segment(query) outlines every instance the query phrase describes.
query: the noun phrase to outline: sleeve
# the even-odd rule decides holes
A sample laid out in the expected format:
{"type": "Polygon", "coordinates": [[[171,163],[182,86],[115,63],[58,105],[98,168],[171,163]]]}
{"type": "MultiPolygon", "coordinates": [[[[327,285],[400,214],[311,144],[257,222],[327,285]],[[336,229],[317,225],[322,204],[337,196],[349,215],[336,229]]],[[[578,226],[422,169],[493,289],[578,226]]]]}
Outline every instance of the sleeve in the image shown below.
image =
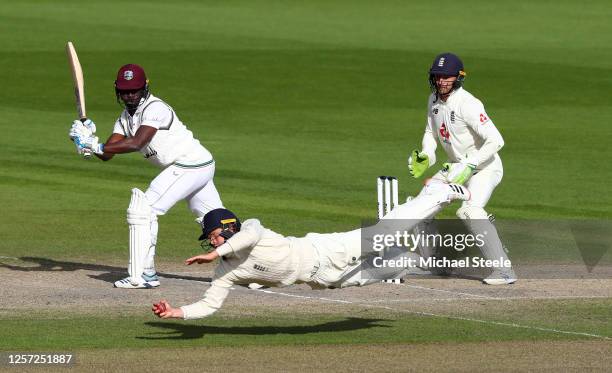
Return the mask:
{"type": "Polygon", "coordinates": [[[174,115],[172,110],[167,105],[162,102],[158,101],[154,101],[144,108],[142,114],[142,125],[153,127],[159,130],[165,130],[169,129],[174,119],[174,115]]]}
{"type": "Polygon", "coordinates": [[[126,134],[121,122],[121,117],[119,117],[116,121],[114,125],[113,133],[115,134],[119,134],[127,137],[127,134],[126,134]]]}
{"type": "Polygon", "coordinates": [[[199,300],[198,302],[180,307],[183,312],[183,319],[197,319],[209,316],[219,310],[227,297],[230,289],[236,279],[233,271],[226,272],[226,271],[222,263],[217,266],[215,271],[215,275],[210,288],[205,293],[203,299],[199,300]]]}
{"type": "Polygon", "coordinates": [[[235,253],[245,249],[255,247],[261,238],[264,229],[258,219],[249,219],[244,222],[240,231],[235,234],[223,244],[216,249],[217,253],[222,256],[232,253],[235,253]]]}
{"type": "Polygon", "coordinates": [[[436,160],[436,153],[437,143],[436,138],[433,132],[431,117],[429,114],[427,120],[427,125],[425,131],[422,141],[422,152],[426,154],[429,158],[429,165],[430,167],[435,164],[436,160]]]}
{"type": "Polygon", "coordinates": [[[466,160],[469,163],[478,166],[496,154],[504,145],[504,141],[500,133],[493,122],[485,111],[484,106],[479,100],[475,100],[466,104],[463,109],[462,113],[465,121],[478,137],[485,141],[480,149],[472,154],[469,154],[466,160]]]}

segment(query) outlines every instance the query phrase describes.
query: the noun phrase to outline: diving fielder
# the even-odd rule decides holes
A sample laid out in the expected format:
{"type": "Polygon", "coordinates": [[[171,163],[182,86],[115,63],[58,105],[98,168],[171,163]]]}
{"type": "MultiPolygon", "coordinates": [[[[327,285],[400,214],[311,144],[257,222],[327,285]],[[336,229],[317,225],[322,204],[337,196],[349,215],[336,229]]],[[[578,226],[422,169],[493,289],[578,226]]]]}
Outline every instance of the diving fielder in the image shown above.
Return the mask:
{"type": "MultiPolygon", "coordinates": [[[[421,151],[413,150],[408,161],[409,171],[413,177],[418,178],[436,162],[436,150],[438,141],[446,153],[449,163],[444,163],[444,168],[433,177],[453,183],[464,184],[472,192],[472,198],[468,201],[464,201],[456,213],[472,230],[477,231],[480,222],[488,220],[488,214],[484,209],[494,190],[503,178],[503,168],[498,152],[504,145],[504,141],[500,133],[486,112],[481,101],[465,90],[462,86],[466,75],[462,62],[459,57],[451,53],[443,53],[436,57],[429,71],[429,82],[432,92],[428,100],[428,115],[421,151]]],[[[494,260],[509,259],[494,227],[486,236],[486,243],[481,249],[484,258],[494,260]]],[[[483,280],[487,284],[495,285],[510,284],[516,282],[516,276],[512,268],[494,268],[491,274],[483,280]]]]}
{"type": "Polygon", "coordinates": [[[69,134],[81,154],[84,149],[90,149],[96,156],[104,161],[108,161],[116,154],[127,153],[139,151],[148,161],[162,169],[161,173],[153,180],[145,193],[134,187],[127,213],[127,220],[129,227],[129,242],[130,256],[128,268],[129,276],[114,283],[114,287],[132,289],[158,287],[160,283],[155,269],[154,260],[158,229],[157,217],[164,214],[180,200],[186,200],[190,209],[196,216],[201,217],[211,210],[223,207],[220,197],[213,182],[215,164],[211,153],[200,143],[180,120],[172,108],[166,103],[150,93],[147,79],[144,71],[139,65],[127,64],[119,69],[115,83],[115,91],[118,102],[125,108],[115,123],[113,133],[105,143],[99,143],[95,131],[95,124],[90,120],[85,121],[75,120],[69,134]]]}
{"type": "MultiPolygon", "coordinates": [[[[211,285],[201,301],[174,309],[167,301],[163,300],[153,306],[153,312],[163,318],[197,319],[209,316],[220,309],[233,284],[256,283],[272,287],[280,287],[298,283],[306,283],[314,289],[338,288],[379,283],[382,278],[397,278],[407,273],[408,268],[386,267],[371,269],[382,271],[375,276],[363,274],[362,262],[366,260],[362,251],[361,229],[340,233],[319,234],[310,233],[300,238],[284,236],[264,227],[258,219],[248,219],[241,225],[239,220],[230,210],[216,209],[206,214],[202,223],[202,234],[199,239],[209,239],[214,251],[186,259],[187,266],[194,263],[208,263],[220,257],[211,285]]],[[[383,224],[385,220],[408,219],[399,221],[411,226],[402,228],[410,231],[420,220],[432,217],[451,201],[456,199],[468,200],[471,194],[465,187],[433,180],[428,182],[418,196],[395,208],[382,218],[383,224]]],[[[410,251],[400,250],[398,255],[393,257],[416,255],[410,251]]]]}

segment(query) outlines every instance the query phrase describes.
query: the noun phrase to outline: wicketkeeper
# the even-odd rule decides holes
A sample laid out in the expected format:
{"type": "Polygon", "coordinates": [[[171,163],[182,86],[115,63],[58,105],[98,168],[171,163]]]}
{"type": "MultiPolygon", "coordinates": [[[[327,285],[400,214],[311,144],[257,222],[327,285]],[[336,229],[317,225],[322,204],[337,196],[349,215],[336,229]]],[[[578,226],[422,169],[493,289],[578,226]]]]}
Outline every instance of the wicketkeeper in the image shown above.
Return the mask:
{"type": "MultiPolygon", "coordinates": [[[[187,266],[194,263],[208,263],[220,258],[214,274],[211,286],[205,293],[203,300],[174,309],[167,301],[163,300],[153,306],[153,312],[163,318],[174,318],[193,319],[206,317],[219,310],[234,284],[256,283],[271,287],[280,287],[298,283],[306,283],[314,289],[339,288],[379,283],[382,278],[400,278],[409,268],[388,267],[382,268],[380,276],[364,275],[360,266],[365,259],[362,250],[361,229],[340,233],[319,234],[310,233],[300,238],[284,236],[262,226],[258,219],[250,219],[241,224],[239,219],[230,210],[216,209],[206,214],[203,220],[201,240],[208,240],[214,251],[186,259],[187,266]]],[[[428,183],[417,197],[395,208],[381,219],[406,219],[406,230],[412,229],[420,220],[432,217],[453,199],[469,200],[470,192],[464,187],[434,180],[428,183]]],[[[405,250],[400,255],[415,254],[405,250]]]]}
{"type": "MultiPolygon", "coordinates": [[[[459,57],[451,53],[442,53],[435,58],[429,72],[429,82],[432,92],[428,100],[428,110],[427,123],[422,141],[422,151],[414,150],[408,160],[409,170],[413,177],[418,178],[436,162],[436,149],[439,141],[449,160],[442,170],[433,176],[438,179],[467,186],[473,197],[468,201],[464,201],[456,214],[474,231],[478,230],[478,221],[488,220],[488,214],[484,209],[497,185],[501,182],[503,175],[503,168],[498,152],[504,145],[503,138],[484,108],[483,103],[462,87],[466,75],[463,64],[459,57]]],[[[484,259],[503,260],[508,258],[497,232],[493,228],[486,236],[486,243],[481,249],[484,259]]],[[[494,268],[491,274],[482,281],[488,284],[494,285],[509,284],[516,282],[516,275],[511,268],[494,268]]]]}
{"type": "Polygon", "coordinates": [[[165,102],[151,94],[144,70],[139,65],[127,64],[119,69],[115,83],[115,92],[117,100],[125,108],[115,123],[113,133],[105,143],[101,143],[95,134],[96,130],[95,124],[90,119],[83,123],[79,120],[75,120],[71,128],[69,136],[75,143],[80,154],[86,149],[104,161],[108,161],[116,154],[135,152],[140,152],[148,161],[162,169],[161,173],[153,180],[145,192],[134,187],[127,213],[127,220],[129,227],[129,242],[130,256],[128,268],[129,276],[114,283],[114,287],[131,289],[152,288],[160,285],[154,264],[158,229],[157,217],[164,214],[180,200],[186,200],[191,211],[198,217],[203,217],[208,211],[223,207],[219,194],[213,182],[215,163],[211,154],[194,136],[180,120],[173,109],[165,102]]]}

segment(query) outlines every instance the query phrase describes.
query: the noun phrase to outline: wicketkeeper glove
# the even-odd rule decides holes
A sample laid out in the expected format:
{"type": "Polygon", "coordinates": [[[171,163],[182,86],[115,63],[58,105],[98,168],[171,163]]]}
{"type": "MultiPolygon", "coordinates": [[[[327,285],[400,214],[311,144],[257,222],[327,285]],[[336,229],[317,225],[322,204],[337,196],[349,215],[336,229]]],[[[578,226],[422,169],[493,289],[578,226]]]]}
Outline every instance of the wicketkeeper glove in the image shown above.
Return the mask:
{"type": "Polygon", "coordinates": [[[443,163],[443,170],[445,173],[446,178],[448,182],[462,185],[469,179],[473,171],[476,167],[475,165],[468,163],[461,162],[459,163],[443,163]]]}
{"type": "Polygon", "coordinates": [[[414,149],[408,160],[408,168],[410,173],[414,178],[418,178],[423,175],[423,174],[429,167],[429,158],[427,154],[420,152],[414,149]]]}

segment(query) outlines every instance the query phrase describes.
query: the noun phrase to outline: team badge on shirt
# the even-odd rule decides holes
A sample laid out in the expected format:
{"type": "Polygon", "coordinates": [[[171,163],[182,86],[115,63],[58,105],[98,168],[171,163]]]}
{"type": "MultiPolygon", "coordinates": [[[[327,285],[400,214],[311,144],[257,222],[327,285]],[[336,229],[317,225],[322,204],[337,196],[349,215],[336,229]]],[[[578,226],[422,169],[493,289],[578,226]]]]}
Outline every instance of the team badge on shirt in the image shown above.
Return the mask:
{"type": "Polygon", "coordinates": [[[450,139],[450,134],[445,123],[442,123],[442,124],[439,131],[442,141],[447,143],[450,144],[449,137],[450,139]]]}

